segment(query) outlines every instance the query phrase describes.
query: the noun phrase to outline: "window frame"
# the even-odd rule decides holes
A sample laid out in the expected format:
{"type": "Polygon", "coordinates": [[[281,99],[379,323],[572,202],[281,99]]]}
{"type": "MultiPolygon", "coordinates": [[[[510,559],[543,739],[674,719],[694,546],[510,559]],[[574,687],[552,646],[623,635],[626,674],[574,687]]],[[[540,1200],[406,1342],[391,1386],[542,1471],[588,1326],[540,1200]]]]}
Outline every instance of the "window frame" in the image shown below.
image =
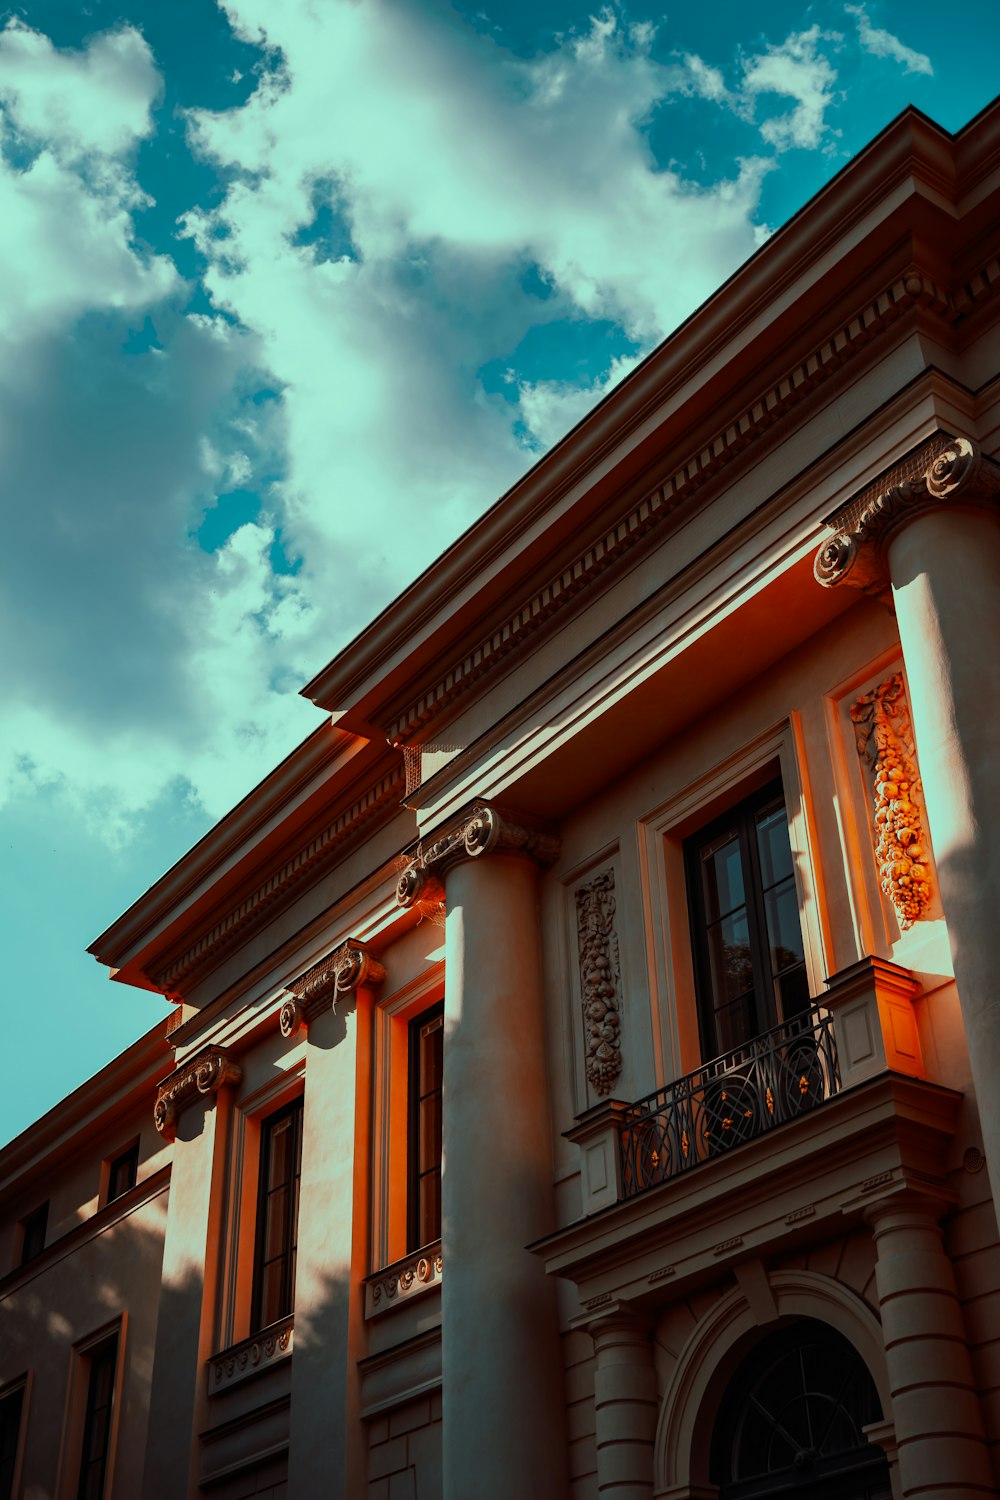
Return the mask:
{"type": "Polygon", "coordinates": [[[304,1109],[304,1095],[302,1092],[261,1118],[258,1155],[257,1192],[249,1331],[251,1335],[293,1314],[301,1179],[304,1109]],[[292,1212],[288,1215],[281,1258],[284,1262],[281,1278],[281,1301],[284,1309],[273,1318],[263,1321],[264,1275],[269,1263],[264,1256],[268,1226],[267,1212],[270,1193],[268,1186],[269,1146],[275,1128],[287,1119],[294,1119],[293,1153],[294,1167],[290,1181],[293,1203],[292,1212]]]}
{"type": "Polygon", "coordinates": [[[47,1247],[47,1236],[50,1201],[47,1199],[19,1221],[20,1237],[18,1256],[18,1269],[25,1267],[41,1256],[47,1247]],[[39,1222],[41,1226],[40,1233],[40,1242],[36,1248],[32,1248],[32,1237],[39,1222]]]}
{"type": "MultiPolygon", "coordinates": [[[[708,1061],[763,1034],[791,1015],[780,1014],[770,959],[771,944],[768,929],[765,886],[756,834],[757,817],[769,806],[780,800],[788,829],[788,808],[780,775],[755,788],[684,840],[684,856],[702,1061],[708,1061]],[[702,851],[730,829],[736,834],[739,845],[752,980],[748,1003],[751,1013],[746,1037],[730,1045],[724,1045],[719,1032],[719,1011],[712,972],[708,931],[713,924],[706,909],[702,872],[702,851]]],[[[800,962],[808,987],[808,978],[798,887],[796,902],[803,956],[800,962]]],[[[793,881],[796,861],[789,828],[789,848],[793,881]]],[[[799,964],[786,966],[785,974],[799,968],[799,964]]]]}
{"type": "Polygon", "coordinates": [[[0,1471],[0,1500],[12,1500],[19,1491],[25,1437],[29,1407],[29,1379],[26,1374],[6,1383],[0,1390],[0,1409],[5,1401],[19,1397],[16,1436],[12,1455],[9,1487],[5,1492],[2,1486],[3,1476],[0,1471]]]}
{"type": "MultiPolygon", "coordinates": [[[[649,958],[651,1047],[634,1091],[638,1095],[663,1087],[700,1067],[703,1061],[683,842],[761,786],[780,776],[788,815],[797,899],[810,995],[822,994],[824,977],[830,973],[831,936],[812,801],[804,731],[798,710],[733,749],[698,774],[698,745],[685,750],[675,792],[637,819],[640,887],[649,958]]],[[[591,1102],[581,1084],[579,1109],[591,1102]]]]}
{"type": "Polygon", "coordinates": [[[441,1152],[439,1143],[436,1166],[421,1171],[421,1102],[435,1094],[443,1097],[444,1003],[443,999],[411,1018],[408,1024],[407,1155],[407,1254],[411,1254],[440,1239],[441,1227],[440,1193],[441,1173],[441,1152]],[[441,1040],[441,1085],[421,1096],[419,1089],[421,1031],[433,1024],[441,1040]],[[435,1174],[438,1182],[438,1208],[436,1230],[429,1238],[419,1232],[422,1213],[421,1189],[423,1178],[435,1174]]]}
{"type": "Polygon", "coordinates": [[[88,1500],[89,1490],[87,1470],[89,1465],[87,1455],[97,1417],[97,1373],[100,1368],[110,1368],[108,1399],[105,1408],[104,1432],[100,1488],[90,1500],[106,1500],[112,1475],[116,1420],[120,1399],[118,1375],[121,1350],[120,1330],[116,1328],[88,1346],[84,1354],[86,1365],[86,1375],[83,1398],[82,1425],[75,1500],[88,1500]]]}
{"type": "Polygon", "coordinates": [[[116,1350],[112,1379],[112,1400],[107,1442],[102,1499],[113,1495],[118,1442],[121,1424],[127,1340],[128,1313],[124,1312],[75,1342],[70,1352],[70,1364],[66,1393],[65,1417],[62,1429],[57,1479],[54,1493],[57,1500],[79,1500],[83,1468],[92,1357],[95,1351],[115,1340],[116,1350]]]}
{"type": "Polygon", "coordinates": [[[137,1135],[134,1140],[106,1158],[102,1174],[103,1182],[103,1190],[100,1196],[101,1206],[105,1207],[123,1196],[137,1186],[141,1140],[137,1135]],[[114,1191],[116,1171],[122,1163],[131,1159],[132,1168],[131,1180],[127,1186],[114,1191]]]}

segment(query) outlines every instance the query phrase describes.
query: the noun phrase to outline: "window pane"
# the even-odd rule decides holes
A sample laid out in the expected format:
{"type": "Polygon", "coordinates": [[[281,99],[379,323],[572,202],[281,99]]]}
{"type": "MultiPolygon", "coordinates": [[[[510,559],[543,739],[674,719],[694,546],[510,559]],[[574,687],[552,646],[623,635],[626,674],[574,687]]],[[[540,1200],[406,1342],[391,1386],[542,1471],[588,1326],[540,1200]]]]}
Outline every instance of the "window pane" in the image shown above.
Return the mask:
{"type": "Polygon", "coordinates": [[[275,1124],[270,1133],[270,1160],[268,1186],[272,1188],[289,1181],[293,1173],[293,1151],[295,1144],[293,1124],[294,1116],[289,1116],[275,1124]]]}
{"type": "Polygon", "coordinates": [[[439,1165],[441,1154],[441,1094],[432,1094],[420,1102],[419,1109],[418,1144],[418,1172],[423,1173],[439,1165]]]}
{"type": "Polygon", "coordinates": [[[288,1188],[281,1188],[269,1196],[266,1213],[266,1225],[264,1247],[264,1260],[270,1260],[286,1251],[288,1243],[290,1194],[288,1188]]]}
{"type": "Polygon", "coordinates": [[[771,804],[758,813],[756,818],[757,838],[763,885],[765,890],[776,883],[792,875],[793,869],[786,810],[782,802],[771,804]]]}
{"type": "Polygon", "coordinates": [[[782,1019],[787,1020],[807,1009],[810,1002],[806,970],[804,963],[794,968],[787,970],[775,980],[775,993],[779,1014],[782,1019]]]}
{"type": "Polygon", "coordinates": [[[746,996],[717,1010],[714,1018],[717,1055],[729,1052],[741,1046],[757,1032],[752,997],[746,996]]]}
{"type": "Polygon", "coordinates": [[[708,930],[708,941],[712,983],[716,1006],[752,990],[753,977],[749,930],[746,910],[742,909],[724,918],[708,930]]]}
{"type": "Polygon", "coordinates": [[[781,885],[766,894],[764,898],[770,950],[770,966],[772,974],[777,974],[803,960],[804,952],[794,881],[788,880],[781,885]]]}
{"type": "Polygon", "coordinates": [[[24,1388],[22,1386],[0,1397],[0,1500],[10,1500],[13,1487],[14,1470],[20,1427],[24,1388]]]}
{"type": "Polygon", "coordinates": [[[441,1232],[440,1171],[434,1171],[420,1180],[419,1245],[425,1245],[438,1238],[441,1232]]]}
{"type": "Polygon", "coordinates": [[[701,854],[706,916],[709,922],[743,904],[745,900],[744,878],[738,834],[734,830],[727,833],[704,849],[701,854]]]}
{"type": "Polygon", "coordinates": [[[114,1378],[117,1361],[117,1336],[95,1347],[89,1356],[89,1372],[78,1500],[103,1500],[105,1484],[113,1407],[114,1378]]]}
{"type": "Polygon", "coordinates": [[[443,1040],[443,1018],[439,1016],[420,1030],[419,1080],[418,1085],[421,1096],[442,1088],[443,1040]]]}
{"type": "Polygon", "coordinates": [[[263,1274],[260,1317],[258,1323],[258,1327],[264,1327],[285,1315],[289,1310],[284,1304],[283,1293],[285,1262],[283,1258],[273,1262],[265,1268],[263,1274]]]}

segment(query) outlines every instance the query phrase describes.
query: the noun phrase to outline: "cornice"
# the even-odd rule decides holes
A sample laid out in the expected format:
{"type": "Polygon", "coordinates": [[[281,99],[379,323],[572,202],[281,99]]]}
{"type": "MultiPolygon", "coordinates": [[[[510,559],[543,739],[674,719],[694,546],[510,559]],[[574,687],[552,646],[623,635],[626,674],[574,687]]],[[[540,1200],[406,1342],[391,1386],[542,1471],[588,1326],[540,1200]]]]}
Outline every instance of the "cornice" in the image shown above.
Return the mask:
{"type": "Polygon", "coordinates": [[[223,866],[243,845],[259,836],[270,820],[283,812],[295,798],[302,795],[319,778],[328,778],[350,762],[365,745],[365,740],[326,721],[311,734],[88,947],[88,952],[112,969],[123,966],[134,947],[178,905],[191,899],[207,883],[214,882],[223,866]]]}
{"type": "MultiPolygon", "coordinates": [[[[708,364],[725,357],[725,349],[756,320],[766,322],[768,311],[804,276],[817,290],[820,264],[845,237],[876,239],[885,248],[911,210],[923,222],[954,217],[955,138],[911,106],[893,121],[806,204],[624,380],[534,466],[386,610],[302,690],[306,697],[332,711],[346,713],[366,697],[370,685],[404,669],[410,642],[438,630],[460,596],[481,575],[496,576],[502,554],[539,523],[579,478],[650,420],[662,403],[708,364]]],[[[971,136],[964,147],[971,161],[976,149],[971,136]]]]}
{"type": "Polygon", "coordinates": [[[652,532],[664,528],[704,486],[818,386],[825,382],[907,312],[919,306],[946,317],[952,309],[947,293],[919,268],[913,265],[889,283],[744,408],[624,511],[612,525],[604,527],[556,573],[535,589],[459,659],[451,663],[423,693],[394,714],[384,729],[389,742],[403,746],[468,690],[498,668],[512,652],[520,649],[553,617],[595,584],[607,570],[624,559],[652,532]]]}
{"type": "Polygon", "coordinates": [[[442,882],[448,870],[464,860],[475,859],[494,853],[521,855],[546,868],[558,858],[560,843],[558,837],[548,829],[537,825],[526,825],[518,816],[487,802],[476,802],[457,819],[420,848],[399,877],[396,890],[397,903],[403,908],[438,903],[444,898],[442,882]]]}
{"type": "Polygon", "coordinates": [[[290,995],[279,1010],[279,1025],[282,1035],[287,1039],[327,1009],[335,1008],[338,998],[362,988],[377,988],[385,981],[386,971],[359,940],[348,939],[339,948],[287,985],[290,995]]]}
{"type": "Polygon", "coordinates": [[[920,512],[942,506],[991,503],[1000,495],[1000,465],[984,454],[972,440],[940,432],[914,448],[905,458],[861,491],[825,521],[835,533],[819,548],[814,561],[815,579],[826,588],[846,584],[882,599],[889,599],[890,582],[884,552],[893,535],[920,512]]]}
{"type": "Polygon", "coordinates": [[[270,875],[221,916],[195,942],[152,969],[150,977],[160,991],[172,998],[182,998],[183,989],[272,917],[278,908],[289,900],[307,876],[314,878],[345,851],[368,823],[389,804],[397,808],[405,792],[405,769],[400,763],[377,780],[363,795],[282,862],[270,875]]]}
{"type": "Polygon", "coordinates": [[[222,1049],[214,1047],[207,1049],[168,1077],[159,1088],[154,1106],[153,1116],[156,1129],[167,1141],[175,1139],[177,1122],[181,1113],[199,1097],[214,1094],[222,1087],[236,1085],[242,1080],[242,1068],[222,1049]]]}

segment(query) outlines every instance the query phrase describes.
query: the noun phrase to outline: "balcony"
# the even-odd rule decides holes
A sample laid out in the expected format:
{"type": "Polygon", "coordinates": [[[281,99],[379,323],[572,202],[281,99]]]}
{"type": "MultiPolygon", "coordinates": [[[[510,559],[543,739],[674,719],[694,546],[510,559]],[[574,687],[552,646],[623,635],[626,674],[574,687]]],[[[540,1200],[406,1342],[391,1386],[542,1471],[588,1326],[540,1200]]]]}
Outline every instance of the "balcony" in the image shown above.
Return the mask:
{"type": "Polygon", "coordinates": [[[624,1108],[619,1132],[620,1200],[629,1199],[713,1159],[816,1108],[841,1090],[841,1078],[831,1012],[818,1005],[624,1108]]]}
{"type": "Polygon", "coordinates": [[[879,959],[867,957],[827,981],[828,994],[808,1010],[632,1103],[610,1099],[581,1115],[566,1137],[580,1146],[583,1211],[585,1216],[646,1194],[815,1112],[844,1091],[886,1072],[921,1078],[923,1069],[912,1002],[920,989],[909,972],[879,959]]]}

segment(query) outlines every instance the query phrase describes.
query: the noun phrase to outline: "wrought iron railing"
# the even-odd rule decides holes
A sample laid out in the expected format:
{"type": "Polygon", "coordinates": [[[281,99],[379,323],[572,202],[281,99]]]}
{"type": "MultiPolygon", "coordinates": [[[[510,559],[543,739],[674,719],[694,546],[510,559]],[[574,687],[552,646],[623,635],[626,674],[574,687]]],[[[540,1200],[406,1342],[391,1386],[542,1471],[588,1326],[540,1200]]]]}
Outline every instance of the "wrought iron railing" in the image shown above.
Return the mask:
{"type": "Polygon", "coordinates": [[[622,1197],[631,1197],[730,1150],[812,1110],[840,1090],[840,1075],[831,1014],[818,1006],[795,1017],[632,1104],[624,1115],[620,1136],[622,1197]]]}

